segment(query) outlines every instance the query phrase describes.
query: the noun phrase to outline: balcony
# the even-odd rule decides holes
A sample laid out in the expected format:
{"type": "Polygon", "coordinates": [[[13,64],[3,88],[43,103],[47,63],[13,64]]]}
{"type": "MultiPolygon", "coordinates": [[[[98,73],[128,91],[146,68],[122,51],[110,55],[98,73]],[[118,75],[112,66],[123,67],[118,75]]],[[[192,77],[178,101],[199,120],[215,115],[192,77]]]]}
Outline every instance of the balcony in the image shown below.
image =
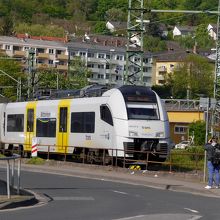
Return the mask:
{"type": "Polygon", "coordinates": [[[49,54],[45,53],[38,53],[37,56],[37,58],[44,59],[49,59],[49,54]]]}
{"type": "Polygon", "coordinates": [[[68,55],[62,54],[58,54],[57,57],[58,60],[68,60],[68,55]]]}
{"type": "Polygon", "coordinates": [[[0,49],[0,54],[3,55],[7,55],[6,50],[2,49],[0,49]]]}
{"type": "Polygon", "coordinates": [[[23,51],[15,50],[13,54],[14,57],[26,57],[26,51],[23,51]]]}
{"type": "Polygon", "coordinates": [[[158,69],[159,72],[167,72],[167,67],[163,66],[160,66],[158,69]]]}
{"type": "Polygon", "coordinates": [[[38,63],[37,66],[38,69],[47,69],[51,67],[47,64],[42,63],[38,63]]]}
{"type": "Polygon", "coordinates": [[[68,66],[66,65],[57,65],[56,68],[57,70],[61,70],[66,71],[68,70],[68,66]]]}

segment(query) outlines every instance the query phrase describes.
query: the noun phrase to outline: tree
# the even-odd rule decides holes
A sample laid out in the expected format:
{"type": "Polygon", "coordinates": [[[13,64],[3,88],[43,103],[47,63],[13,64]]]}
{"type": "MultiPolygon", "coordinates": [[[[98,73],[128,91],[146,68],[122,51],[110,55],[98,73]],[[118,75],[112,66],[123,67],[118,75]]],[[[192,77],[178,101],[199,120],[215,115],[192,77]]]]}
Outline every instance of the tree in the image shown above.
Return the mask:
{"type": "Polygon", "coordinates": [[[172,96],[175,98],[186,98],[187,96],[187,89],[190,93],[190,97],[188,98],[198,98],[198,94],[203,94],[203,95],[208,97],[212,97],[213,93],[214,71],[214,65],[210,63],[209,62],[206,58],[201,57],[197,55],[189,55],[184,61],[184,62],[174,69],[174,72],[167,76],[167,81],[168,85],[170,85],[172,89],[172,96]]]}
{"type": "Polygon", "coordinates": [[[30,25],[26,23],[21,23],[17,25],[15,29],[17,33],[28,33],[29,35],[38,36],[46,36],[63,37],[65,34],[65,30],[61,27],[59,27],[55,25],[42,25],[38,24],[30,25]]]}
{"type": "Polygon", "coordinates": [[[153,52],[161,51],[166,50],[166,45],[165,41],[163,41],[158,37],[148,36],[144,36],[143,45],[144,43],[144,50],[145,50],[153,52]]]}
{"type": "Polygon", "coordinates": [[[126,13],[125,13],[120,9],[116,8],[113,8],[109,9],[106,13],[106,20],[109,21],[126,21],[126,13]]]}
{"type": "Polygon", "coordinates": [[[199,48],[209,48],[215,46],[215,44],[214,40],[210,37],[208,33],[207,26],[206,24],[202,24],[198,26],[196,30],[195,36],[195,40],[199,48]]]}
{"type": "Polygon", "coordinates": [[[71,60],[69,68],[68,79],[69,83],[71,83],[74,88],[82,88],[88,85],[89,84],[88,80],[89,76],[90,78],[91,72],[87,67],[84,60],[80,60],[82,59],[79,57],[75,57],[73,58],[75,59],[71,60]]]}
{"type": "Polygon", "coordinates": [[[170,85],[153,85],[152,87],[152,91],[153,90],[158,94],[160,98],[167,99],[171,98],[172,94],[171,92],[171,88],[170,85]]]}
{"type": "MultiPolygon", "coordinates": [[[[0,59],[0,70],[4,71],[0,73],[0,83],[1,95],[2,95],[8,98],[12,101],[15,101],[17,98],[17,91],[18,83],[15,81],[19,81],[19,79],[20,77],[23,83],[22,84],[22,85],[25,84],[25,80],[26,80],[25,76],[21,71],[21,67],[19,62],[14,60],[9,60],[11,59],[3,58],[5,59],[0,59]],[[12,79],[3,73],[4,72],[16,80],[14,80],[12,79]]],[[[23,91],[24,93],[24,89],[23,87],[23,91]]]]}
{"type": "Polygon", "coordinates": [[[9,36],[13,35],[14,31],[14,25],[13,18],[11,16],[7,16],[3,18],[1,30],[1,34],[5,36],[9,36]]]}
{"type": "Polygon", "coordinates": [[[101,21],[100,21],[96,23],[94,27],[94,31],[95,33],[104,34],[110,34],[110,32],[106,27],[106,23],[101,21]]]}
{"type": "Polygon", "coordinates": [[[203,121],[196,121],[192,123],[189,126],[189,134],[190,136],[194,136],[194,144],[197,145],[204,145],[205,141],[206,129],[206,123],[203,121]]]}

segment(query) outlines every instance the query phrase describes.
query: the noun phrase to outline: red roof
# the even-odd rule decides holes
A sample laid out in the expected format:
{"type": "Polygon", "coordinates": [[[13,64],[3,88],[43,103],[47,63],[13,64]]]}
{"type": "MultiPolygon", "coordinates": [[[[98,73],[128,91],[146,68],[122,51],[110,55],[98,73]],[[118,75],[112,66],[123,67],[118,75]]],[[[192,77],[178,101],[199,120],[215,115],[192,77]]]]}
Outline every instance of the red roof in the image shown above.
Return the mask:
{"type": "Polygon", "coordinates": [[[65,36],[64,38],[58,37],[41,36],[33,36],[25,34],[17,34],[16,37],[19,38],[23,38],[21,39],[25,38],[37,40],[53,41],[67,42],[67,38],[65,36]]]}

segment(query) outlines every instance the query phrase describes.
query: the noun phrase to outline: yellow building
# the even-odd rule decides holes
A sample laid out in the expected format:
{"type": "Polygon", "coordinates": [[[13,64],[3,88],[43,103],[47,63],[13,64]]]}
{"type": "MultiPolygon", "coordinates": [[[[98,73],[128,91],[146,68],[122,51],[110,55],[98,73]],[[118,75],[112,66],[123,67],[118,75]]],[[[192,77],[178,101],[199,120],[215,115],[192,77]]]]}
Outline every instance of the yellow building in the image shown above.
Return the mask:
{"type": "Polygon", "coordinates": [[[154,59],[153,60],[152,79],[152,85],[161,85],[165,84],[166,80],[166,77],[168,74],[173,72],[175,68],[179,66],[184,60],[188,54],[187,52],[182,50],[177,50],[179,51],[171,51],[161,52],[161,54],[155,55],[154,59]]]}
{"type": "Polygon", "coordinates": [[[200,108],[199,105],[199,101],[197,100],[164,100],[167,111],[170,124],[170,130],[171,138],[174,143],[178,143],[184,140],[189,140],[189,126],[192,122],[199,121],[204,121],[205,119],[205,114],[204,109],[200,108]]]}

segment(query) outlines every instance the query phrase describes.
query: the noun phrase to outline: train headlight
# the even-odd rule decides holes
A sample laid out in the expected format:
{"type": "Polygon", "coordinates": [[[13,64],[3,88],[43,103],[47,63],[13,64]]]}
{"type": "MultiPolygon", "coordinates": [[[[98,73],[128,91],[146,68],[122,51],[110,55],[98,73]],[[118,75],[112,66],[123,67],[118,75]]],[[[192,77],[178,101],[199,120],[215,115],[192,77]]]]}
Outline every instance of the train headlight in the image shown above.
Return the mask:
{"type": "Polygon", "coordinates": [[[133,131],[129,131],[129,136],[131,137],[138,136],[138,133],[133,131]]]}
{"type": "Polygon", "coordinates": [[[156,132],[156,137],[164,137],[164,135],[165,137],[164,132],[156,132]]]}

